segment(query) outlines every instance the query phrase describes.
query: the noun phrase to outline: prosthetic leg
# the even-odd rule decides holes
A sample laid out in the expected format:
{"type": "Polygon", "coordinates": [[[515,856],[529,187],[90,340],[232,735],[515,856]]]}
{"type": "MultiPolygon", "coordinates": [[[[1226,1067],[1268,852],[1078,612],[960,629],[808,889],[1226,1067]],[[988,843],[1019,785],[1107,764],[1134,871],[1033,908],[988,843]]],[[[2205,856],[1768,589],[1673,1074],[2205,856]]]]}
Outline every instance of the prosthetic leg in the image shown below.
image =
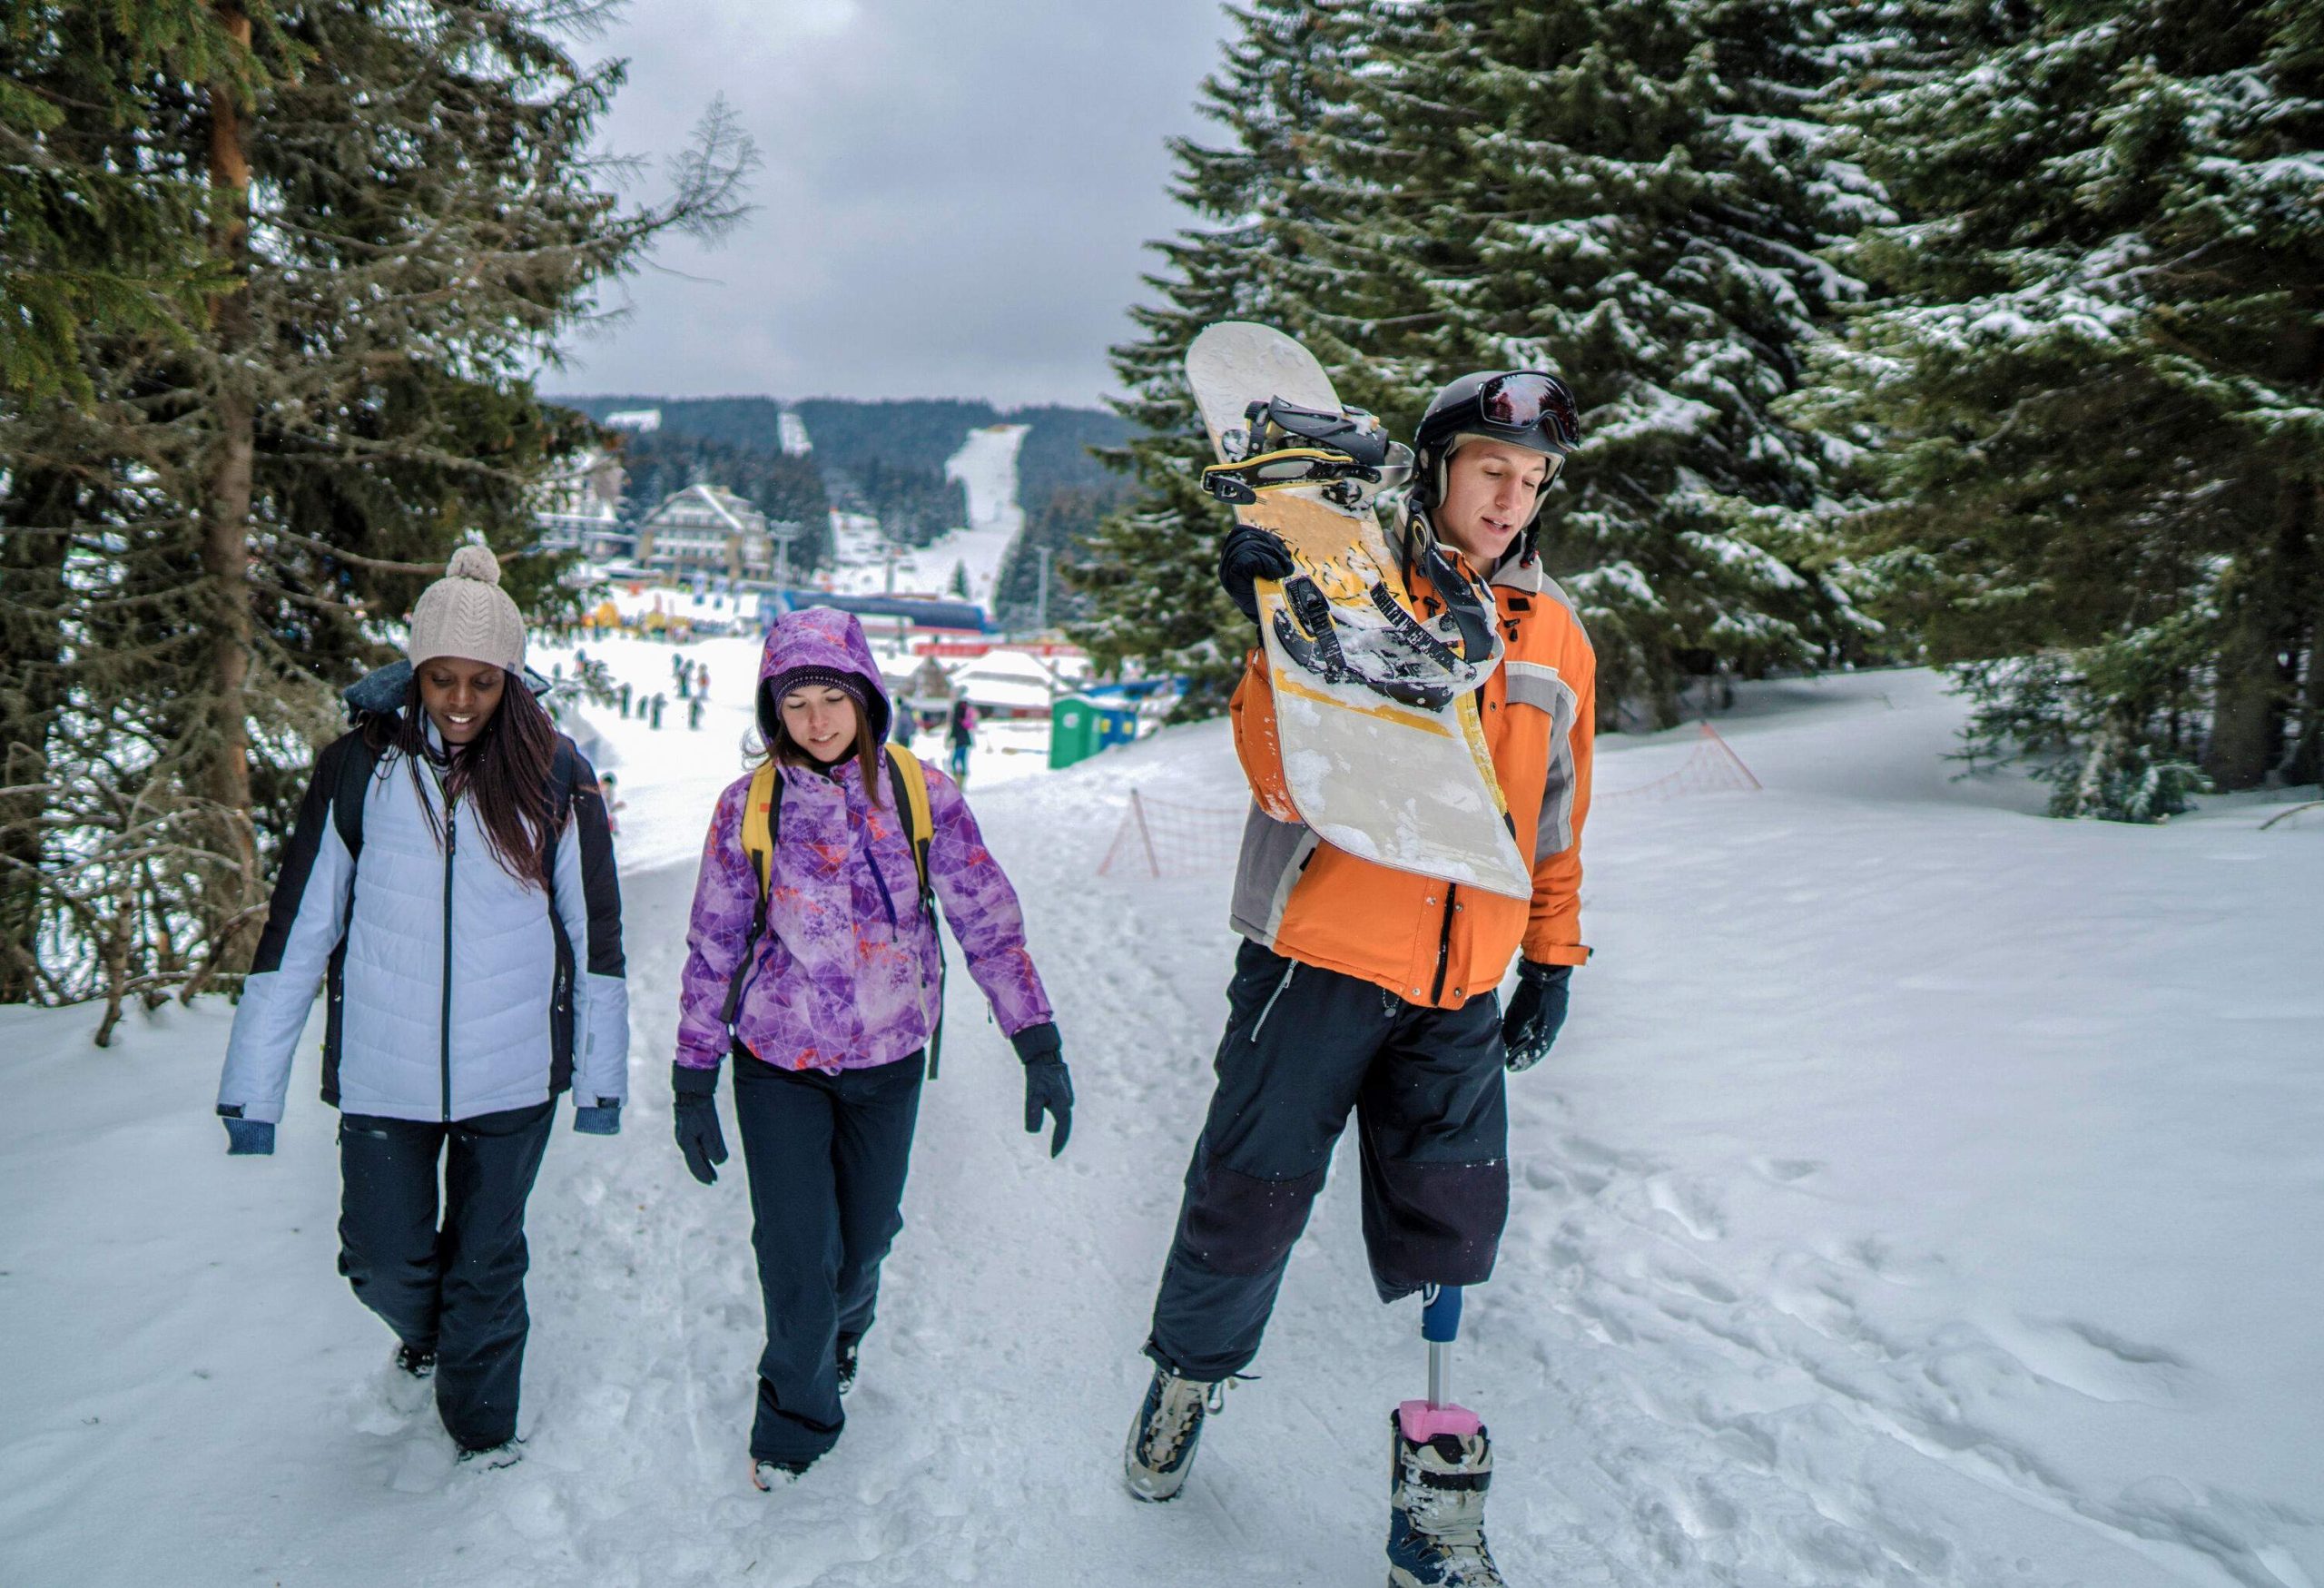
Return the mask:
{"type": "Polygon", "coordinates": [[[1428,1346],[1428,1389],[1425,1400],[1404,1400],[1392,1415],[1392,1517],[1387,1548],[1390,1588],[1505,1588],[1482,1534],[1483,1505],[1492,1474],[1491,1448],[1486,1431],[1475,1414],[1452,1401],[1452,1351],[1462,1306],[1459,1287],[1428,1287],[1423,1293],[1423,1336],[1428,1346]]]}

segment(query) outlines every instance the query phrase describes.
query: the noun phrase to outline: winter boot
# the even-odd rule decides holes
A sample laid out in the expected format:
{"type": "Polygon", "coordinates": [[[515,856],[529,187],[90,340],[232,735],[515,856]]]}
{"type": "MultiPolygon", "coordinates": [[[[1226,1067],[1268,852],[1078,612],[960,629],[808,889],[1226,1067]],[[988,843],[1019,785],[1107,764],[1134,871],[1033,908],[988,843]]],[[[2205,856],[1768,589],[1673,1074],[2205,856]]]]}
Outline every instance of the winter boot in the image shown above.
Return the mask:
{"type": "Polygon", "coordinates": [[[395,1366],[413,1380],[425,1381],[432,1377],[437,1363],[437,1351],[432,1347],[420,1347],[407,1343],[399,1346],[395,1357],[395,1366]]]}
{"type": "Polygon", "coordinates": [[[859,1349],[857,1342],[842,1338],[837,1344],[835,1353],[835,1366],[838,1395],[846,1396],[854,1386],[859,1366],[859,1349]]]}
{"type": "Polygon", "coordinates": [[[1188,1477],[1206,1413],[1223,1410],[1224,1396],[1233,1378],[1212,1382],[1194,1380],[1158,1365],[1130,1433],[1125,1453],[1125,1481],[1134,1497],[1161,1503],[1176,1496],[1188,1477]]]}
{"type": "Polygon", "coordinates": [[[777,1485],[795,1483],[812,1465],[812,1462],[796,1462],[778,1461],[763,1458],[753,1458],[751,1469],[751,1483],[761,1493],[771,1493],[777,1485]]]}
{"type": "Polygon", "coordinates": [[[1423,1402],[1408,1402],[1392,1415],[1392,1513],[1387,1549],[1390,1588],[1505,1588],[1483,1534],[1483,1510],[1492,1474],[1491,1448],[1486,1431],[1472,1414],[1456,1407],[1431,1407],[1423,1402]]]}
{"type": "Polygon", "coordinates": [[[517,1465],[523,1458],[521,1439],[513,1437],[497,1445],[476,1447],[461,1445],[457,1459],[458,1463],[478,1470],[502,1470],[517,1465]]]}

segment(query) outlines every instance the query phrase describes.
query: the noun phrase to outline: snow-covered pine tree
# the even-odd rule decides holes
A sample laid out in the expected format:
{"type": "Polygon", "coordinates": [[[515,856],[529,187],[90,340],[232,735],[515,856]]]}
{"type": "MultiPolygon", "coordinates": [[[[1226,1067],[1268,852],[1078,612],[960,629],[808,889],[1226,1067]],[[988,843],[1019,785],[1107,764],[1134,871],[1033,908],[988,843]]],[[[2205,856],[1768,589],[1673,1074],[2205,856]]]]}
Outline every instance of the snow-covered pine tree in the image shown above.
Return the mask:
{"type": "Polygon", "coordinates": [[[1369,192],[1370,223],[1346,229],[1338,264],[1384,288],[1371,321],[1344,330],[1373,355],[1384,382],[1364,394],[1399,423],[1413,418],[1434,384],[1470,368],[1545,367],[1567,378],[1585,409],[1585,448],[1543,508],[1543,555],[1582,608],[1599,653],[1601,709],[1669,723],[1689,674],[1829,665],[1857,655],[1872,626],[1855,611],[1845,567],[1815,508],[1828,493],[1828,443],[1782,419],[1777,406],[1799,386],[1805,342],[1856,285],[1815,256],[1817,249],[1862,222],[1873,198],[1863,174],[1836,156],[1813,109],[1842,55],[1838,10],[1797,0],[1603,5],[1592,0],[1459,0],[1422,8],[1374,0],[1368,56],[1347,87],[1368,136],[1351,142],[1343,163],[1369,192]]]}
{"type": "Polygon", "coordinates": [[[1130,396],[1114,405],[1141,430],[1117,460],[1137,481],[1138,494],[1088,538],[1085,556],[1061,571],[1090,598],[1095,616],[1072,630],[1103,668],[1131,659],[1195,681],[1179,714],[1204,715],[1220,710],[1251,638],[1249,626],[1218,590],[1215,577],[1218,542],[1233,521],[1230,513],[1199,489],[1198,473],[1212,457],[1182,373],[1185,349],[1206,325],[1226,319],[1257,319],[1302,336],[1311,330],[1301,298],[1283,284],[1294,262],[1283,251],[1291,184],[1308,159],[1312,138],[1330,112],[1323,85],[1337,80],[1350,0],[1254,0],[1228,10],[1236,29],[1222,65],[1202,86],[1201,108],[1226,133],[1217,144],[1177,139],[1173,194],[1194,218],[1174,239],[1155,243],[1165,268],[1145,279],[1159,299],[1131,311],[1142,335],[1112,350],[1113,368],[1130,396]]]}
{"type": "Polygon", "coordinates": [[[2317,778],[2324,733],[2324,9],[2313,4],[2212,5],[2184,0],[2062,0],[2006,7],[1929,4],[1901,8],[1896,68],[1850,101],[1869,165],[1903,212],[1852,252],[1881,298],[1833,361],[1825,421],[1872,447],[1865,459],[1884,506],[1865,518],[1864,548],[1892,590],[1886,604],[1925,631],[1934,658],[1957,664],[1980,707],[1969,737],[1976,754],[2030,755],[2056,783],[2055,813],[2153,820],[2181,806],[2201,767],[2223,786],[2317,778]]]}
{"type": "Polygon", "coordinates": [[[84,456],[98,426],[61,422],[97,397],[85,365],[94,348],[127,339],[182,340],[212,283],[195,192],[145,168],[136,154],[143,120],[135,84],[154,74],[205,81],[224,68],[212,36],[182,32],[182,5],[119,8],[47,5],[17,6],[0,28],[0,439],[20,434],[25,418],[54,404],[58,445],[42,452],[0,444],[0,1002],[25,1001],[49,992],[34,945],[48,910],[43,874],[51,835],[44,822],[52,755],[69,694],[64,666],[71,504],[84,484],[84,456]]]}
{"type": "MultiPolygon", "coordinates": [[[[47,597],[60,663],[45,744],[9,745],[43,774],[3,812],[11,854],[20,839],[41,849],[37,919],[8,921],[13,942],[28,929],[38,998],[160,996],[231,973],[256,934],[266,842],[281,832],[316,735],[330,731],[331,690],[379,654],[370,621],[399,616],[462,533],[480,529],[501,548],[518,599],[554,599],[553,565],[517,557],[532,540],[527,488],[594,432],[536,400],[526,375],[607,280],[671,225],[714,228],[732,215],[748,145],[715,113],[665,204],[624,210],[588,149],[621,66],[583,67],[555,34],[569,8],[519,0],[383,6],[350,0],[279,9],[260,0],[144,6],[171,55],[157,64],[133,31],[87,29],[68,58],[42,55],[39,25],[6,35],[32,74],[9,74],[19,91],[69,111],[45,135],[49,158],[98,171],[124,158],[181,206],[208,297],[165,335],[148,329],[88,335],[75,350],[82,384],[66,402],[0,401],[5,531],[55,546],[61,575],[47,597]],[[115,83],[121,102],[74,121],[69,91],[84,76],[115,83]]],[[[88,278],[108,278],[115,261],[100,248],[74,261],[88,278]]]]}

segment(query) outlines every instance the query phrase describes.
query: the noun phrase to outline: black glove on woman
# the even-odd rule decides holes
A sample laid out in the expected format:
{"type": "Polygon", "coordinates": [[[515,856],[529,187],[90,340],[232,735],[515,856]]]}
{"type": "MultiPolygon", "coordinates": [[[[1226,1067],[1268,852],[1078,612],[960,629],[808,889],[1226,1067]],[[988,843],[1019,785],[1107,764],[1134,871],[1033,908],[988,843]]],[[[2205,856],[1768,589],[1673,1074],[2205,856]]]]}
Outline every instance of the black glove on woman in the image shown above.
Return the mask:
{"type": "Polygon", "coordinates": [[[718,1177],[714,1166],[727,1161],[728,1155],[714,1103],[718,1070],[673,1064],[675,1135],[691,1173],[701,1184],[714,1184],[718,1177]]]}
{"type": "Polygon", "coordinates": [[[1217,574],[1220,585],[1236,607],[1254,624],[1259,620],[1254,581],[1260,577],[1280,580],[1295,571],[1296,564],[1279,538],[1270,532],[1252,525],[1239,524],[1224,538],[1217,574]]]}
{"type": "Polygon", "coordinates": [[[1502,1024],[1506,1068],[1512,1072],[1530,1069],[1549,1053],[1567,1013],[1571,967],[1520,960],[1518,987],[1510,1001],[1502,1024]]]}
{"type": "Polygon", "coordinates": [[[1070,1133],[1073,1093],[1068,1069],[1061,1056],[1061,1041],[1053,1021],[1020,1030],[1010,1040],[1025,1068],[1025,1129],[1028,1133],[1038,1133],[1045,1112],[1055,1119],[1050,1152],[1052,1159],[1061,1152],[1070,1133]]]}

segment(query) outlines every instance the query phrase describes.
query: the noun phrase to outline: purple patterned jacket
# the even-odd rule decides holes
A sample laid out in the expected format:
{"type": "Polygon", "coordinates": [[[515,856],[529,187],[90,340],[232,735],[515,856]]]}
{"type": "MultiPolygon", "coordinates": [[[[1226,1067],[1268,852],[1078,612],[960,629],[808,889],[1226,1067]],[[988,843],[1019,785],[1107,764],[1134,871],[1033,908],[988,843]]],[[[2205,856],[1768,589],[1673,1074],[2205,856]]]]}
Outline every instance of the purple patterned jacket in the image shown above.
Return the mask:
{"type": "MultiPolygon", "coordinates": [[[[875,805],[867,797],[859,764],[852,755],[829,771],[783,766],[780,828],[773,861],[767,922],[736,1016],[736,1034],[753,1054],[777,1067],[835,1070],[891,1063],[926,1045],[938,1011],[939,950],[935,926],[920,906],[916,867],[884,766],[875,805]]],[[[957,784],[933,766],[926,770],[932,821],[930,879],[974,977],[1007,1035],[1054,1018],[1025,943],[1018,898],[982,840],[957,784]]],[[[740,838],[749,776],[726,789],[712,818],[694,901],[680,1001],[677,1063],[714,1070],[729,1049],[720,1013],[753,917],[756,883],[740,838]]],[[[759,683],[802,666],[846,671],[867,681],[873,730],[884,739],[890,709],[876,664],[856,617],[830,608],[809,608],[783,616],[766,638],[759,683]]]]}

